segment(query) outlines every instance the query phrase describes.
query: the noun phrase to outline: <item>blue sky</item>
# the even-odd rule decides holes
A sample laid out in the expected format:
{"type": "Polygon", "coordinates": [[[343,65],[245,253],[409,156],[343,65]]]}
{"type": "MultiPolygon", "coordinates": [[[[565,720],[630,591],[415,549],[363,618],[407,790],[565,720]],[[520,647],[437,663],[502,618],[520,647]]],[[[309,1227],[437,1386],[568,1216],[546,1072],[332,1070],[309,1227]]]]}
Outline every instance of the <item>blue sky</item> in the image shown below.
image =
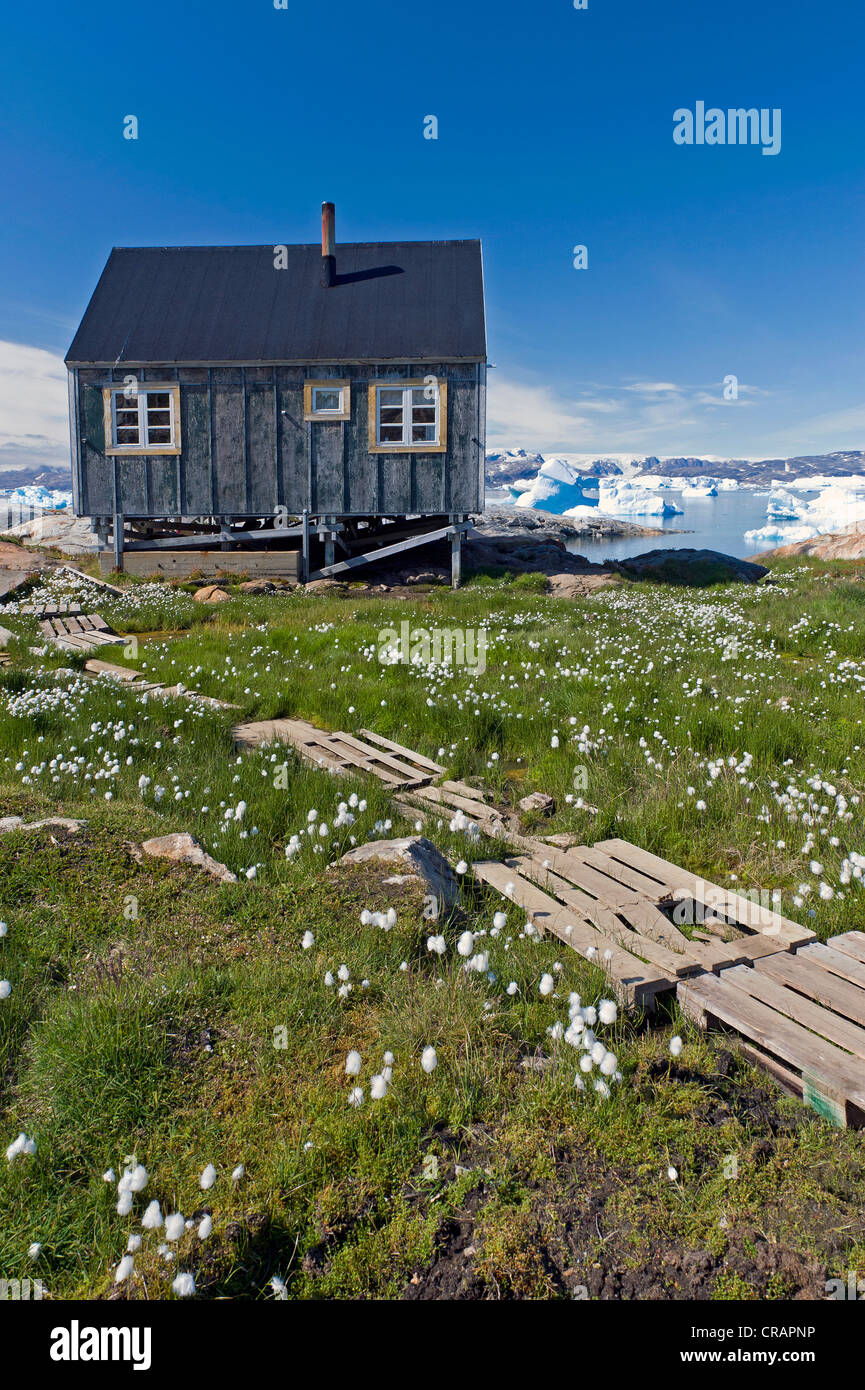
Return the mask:
{"type": "Polygon", "coordinates": [[[481,236],[484,246],[491,373],[490,442],[547,451],[768,456],[862,447],[865,418],[861,63],[865,32],[862,7],[837,0],[737,0],[714,6],[689,0],[592,0],[579,12],[570,0],[441,0],[435,5],[380,0],[275,9],[273,0],[150,0],[146,7],[48,2],[7,10],[0,68],[0,137],[5,211],[0,228],[0,463],[57,451],[65,400],[57,355],[64,355],[111,245],[315,241],[321,200],[336,201],[338,240],[481,236]],[[781,108],[781,152],[767,157],[758,146],[683,146],[673,143],[673,112],[702,100],[709,106],[781,108]],[[123,140],[123,117],[139,119],[139,140],[123,140]],[[588,247],[588,269],[574,270],[572,247],[588,247]],[[423,139],[424,116],[438,117],[438,140],[423,139]],[[739,399],[725,402],[722,382],[737,377],[739,399]]]}

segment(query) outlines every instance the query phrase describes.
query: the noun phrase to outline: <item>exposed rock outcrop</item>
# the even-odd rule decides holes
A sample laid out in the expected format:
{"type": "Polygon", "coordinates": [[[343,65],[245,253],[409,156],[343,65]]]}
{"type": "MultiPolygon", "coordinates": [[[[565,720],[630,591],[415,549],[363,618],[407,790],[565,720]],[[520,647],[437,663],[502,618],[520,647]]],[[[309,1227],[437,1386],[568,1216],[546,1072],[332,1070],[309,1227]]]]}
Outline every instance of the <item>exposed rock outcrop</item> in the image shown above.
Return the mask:
{"type": "Polygon", "coordinates": [[[185,863],[198,867],[220,882],[227,883],[237,882],[236,876],[223,864],[215,860],[202,849],[189,833],[175,833],[164,836],[152,838],[144,842],[140,848],[151,857],[167,859],[174,862],[185,863]]]}
{"type": "Polygon", "coordinates": [[[610,565],[627,578],[646,579],[669,584],[703,587],[718,583],[732,582],[756,583],[769,572],[764,566],[708,549],[671,548],[654,550],[618,561],[609,561],[610,565]]]}
{"type": "Polygon", "coordinates": [[[436,898],[438,908],[446,910],[453,906],[458,896],[458,880],[446,858],[432,842],[424,836],[417,835],[399,839],[373,841],[354,849],[343,855],[335,867],[376,862],[398,865],[405,870],[404,877],[422,881],[436,898]]]}

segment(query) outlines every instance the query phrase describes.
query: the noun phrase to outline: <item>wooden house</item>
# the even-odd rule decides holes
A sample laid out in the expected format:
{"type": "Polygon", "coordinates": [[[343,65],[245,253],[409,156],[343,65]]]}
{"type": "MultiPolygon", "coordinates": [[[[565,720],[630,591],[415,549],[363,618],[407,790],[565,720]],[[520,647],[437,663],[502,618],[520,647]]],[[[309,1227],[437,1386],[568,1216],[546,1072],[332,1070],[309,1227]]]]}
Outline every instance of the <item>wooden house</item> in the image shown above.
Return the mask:
{"type": "Polygon", "coordinates": [[[322,208],[322,245],[146,248],[113,249],[67,355],[74,511],[93,519],[106,567],[179,574],[202,568],[203,555],[216,550],[221,568],[262,572],[252,559],[267,543],[270,569],[310,575],[310,546],[325,561],[318,574],[338,573],[371,557],[438,536],[450,536],[458,579],[460,538],[469,514],[484,508],[486,349],[481,245],[473,240],[335,244],[333,204],[322,208]]]}

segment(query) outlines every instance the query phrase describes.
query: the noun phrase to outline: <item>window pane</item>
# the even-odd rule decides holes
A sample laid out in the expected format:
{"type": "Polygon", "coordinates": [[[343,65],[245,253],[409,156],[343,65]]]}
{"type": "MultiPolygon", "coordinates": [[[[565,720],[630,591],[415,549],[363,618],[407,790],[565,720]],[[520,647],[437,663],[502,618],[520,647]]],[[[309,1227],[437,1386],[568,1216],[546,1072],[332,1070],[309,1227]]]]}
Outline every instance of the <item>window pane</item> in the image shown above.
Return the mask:
{"type": "Polygon", "coordinates": [[[427,442],[432,443],[436,442],[434,425],[414,425],[412,429],[412,442],[427,442]]]}
{"type": "Polygon", "coordinates": [[[166,392],[148,393],[147,398],[148,409],[168,409],[170,406],[170,395],[166,392]]]}
{"type": "Polygon", "coordinates": [[[164,428],[149,428],[148,433],[148,441],[149,445],[160,444],[170,445],[171,441],[171,434],[170,429],[164,428]]]}
{"type": "Polygon", "coordinates": [[[137,426],[135,429],[125,428],[118,428],[117,433],[117,443],[120,445],[128,445],[132,444],[137,445],[139,441],[137,426]]]}
{"type": "Polygon", "coordinates": [[[148,411],[148,427],[161,427],[170,428],[171,420],[169,411],[163,411],[148,411]]]}
{"type": "Polygon", "coordinates": [[[380,442],[386,443],[391,442],[400,444],[403,440],[403,434],[401,426],[382,426],[380,430],[380,442]]]}
{"type": "Polygon", "coordinates": [[[313,410],[317,412],[339,412],[341,407],[341,391],[337,389],[333,390],[318,389],[313,391],[313,410]]]}
{"type": "Polygon", "coordinates": [[[416,405],[429,405],[434,406],[437,399],[438,393],[437,388],[431,386],[428,395],[426,388],[412,388],[412,402],[416,405]]]}
{"type": "Polygon", "coordinates": [[[418,424],[434,424],[436,414],[435,407],[424,407],[414,406],[412,414],[413,423],[418,424]]]}
{"type": "Polygon", "coordinates": [[[402,389],[379,388],[379,402],[381,406],[397,406],[401,407],[403,403],[403,393],[402,389]]]}
{"type": "Polygon", "coordinates": [[[402,409],[382,408],[380,412],[380,422],[383,424],[402,424],[403,414],[402,409]]]}
{"type": "Polygon", "coordinates": [[[137,429],[138,423],[138,414],[137,410],[118,410],[116,414],[116,421],[118,426],[128,427],[137,429]]]}

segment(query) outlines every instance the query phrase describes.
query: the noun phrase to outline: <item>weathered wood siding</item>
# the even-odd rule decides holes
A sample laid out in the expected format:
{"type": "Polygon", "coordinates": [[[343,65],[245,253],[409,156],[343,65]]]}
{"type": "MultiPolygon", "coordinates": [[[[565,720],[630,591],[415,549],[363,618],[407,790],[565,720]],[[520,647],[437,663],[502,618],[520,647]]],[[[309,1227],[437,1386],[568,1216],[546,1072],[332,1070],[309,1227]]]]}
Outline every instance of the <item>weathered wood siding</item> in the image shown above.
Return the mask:
{"type": "Polygon", "coordinates": [[[282,508],[294,516],[307,508],[312,516],[463,514],[482,508],[485,413],[485,367],[484,363],[316,364],[309,367],[285,366],[166,367],[78,368],[71,373],[75,513],[89,516],[166,517],[272,515],[282,508]],[[447,383],[447,453],[435,454],[370,454],[368,447],[368,386],[371,381],[419,378],[432,375],[447,383]],[[102,388],[132,373],[142,382],[178,380],[181,400],[181,455],[105,456],[102,388]],[[303,382],[306,378],[350,380],[351,416],[346,422],[303,421],[303,382]]]}

